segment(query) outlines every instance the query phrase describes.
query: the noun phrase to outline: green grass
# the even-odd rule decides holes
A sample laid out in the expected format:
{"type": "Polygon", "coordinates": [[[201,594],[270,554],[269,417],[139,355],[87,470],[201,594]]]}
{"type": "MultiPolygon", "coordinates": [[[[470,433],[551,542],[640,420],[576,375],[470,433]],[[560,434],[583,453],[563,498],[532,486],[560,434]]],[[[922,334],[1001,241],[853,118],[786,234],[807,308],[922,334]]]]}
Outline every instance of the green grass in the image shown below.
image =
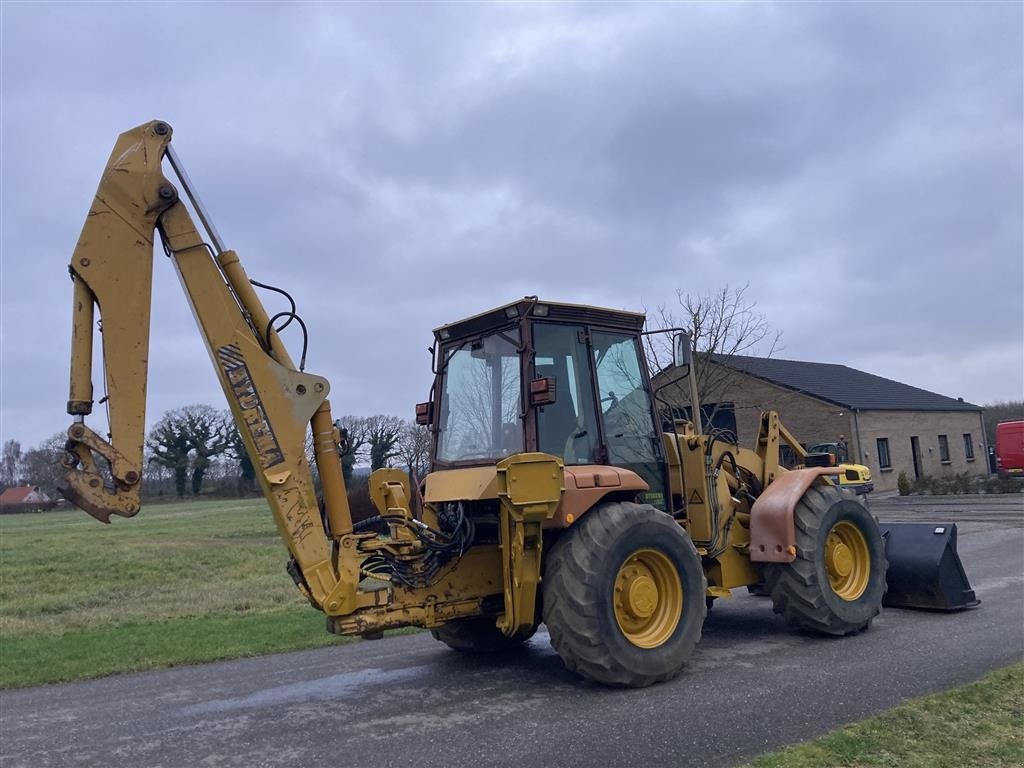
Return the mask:
{"type": "Polygon", "coordinates": [[[130,521],[118,518],[108,527],[77,511],[0,517],[0,687],[26,686],[166,666],[322,646],[345,641],[325,632],[323,615],[308,605],[284,570],[287,554],[264,500],[243,500],[149,505],[130,521]]]}
{"type": "MultiPolygon", "coordinates": [[[[323,646],[346,641],[324,632],[324,617],[303,600],[284,571],[286,555],[268,509],[262,500],[149,505],[135,518],[103,526],[79,511],[0,517],[0,687],[18,687],[169,666],[323,646]]],[[[910,702],[878,717],[840,729],[818,740],[757,758],[752,768],[795,768],[896,766],[914,768],[1006,767],[1024,765],[1024,668],[1023,664],[993,673],[976,684],[910,702]]]]}
{"type": "Polygon", "coordinates": [[[990,673],[978,682],[945,692],[913,700],[871,719],[842,728],[819,739],[758,757],[746,768],[1017,768],[1024,764],[1024,663],[990,673]]]}

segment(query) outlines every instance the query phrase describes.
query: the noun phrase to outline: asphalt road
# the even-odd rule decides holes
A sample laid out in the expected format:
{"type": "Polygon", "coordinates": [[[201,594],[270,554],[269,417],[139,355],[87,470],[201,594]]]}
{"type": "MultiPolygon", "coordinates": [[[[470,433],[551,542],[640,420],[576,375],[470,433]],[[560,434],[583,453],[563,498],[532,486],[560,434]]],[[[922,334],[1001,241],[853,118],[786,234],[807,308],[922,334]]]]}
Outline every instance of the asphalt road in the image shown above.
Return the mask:
{"type": "MultiPolygon", "coordinates": [[[[425,633],[339,647],[8,692],[0,694],[0,764],[5,768],[59,766],[400,766],[558,765],[573,766],[727,766],[766,750],[811,737],[892,706],[909,697],[952,687],[1024,657],[1024,510],[1019,499],[1008,508],[940,502],[936,521],[960,520],[959,550],[982,607],[952,615],[887,609],[865,634],[838,640],[792,634],[772,612],[769,600],[742,594],[716,603],[693,661],[676,681],[642,690],[611,690],[584,682],[566,672],[541,631],[520,654],[499,660],[471,659],[448,650],[425,633]]],[[[883,519],[921,519],[920,501],[876,500],[871,509],[883,519]]]]}

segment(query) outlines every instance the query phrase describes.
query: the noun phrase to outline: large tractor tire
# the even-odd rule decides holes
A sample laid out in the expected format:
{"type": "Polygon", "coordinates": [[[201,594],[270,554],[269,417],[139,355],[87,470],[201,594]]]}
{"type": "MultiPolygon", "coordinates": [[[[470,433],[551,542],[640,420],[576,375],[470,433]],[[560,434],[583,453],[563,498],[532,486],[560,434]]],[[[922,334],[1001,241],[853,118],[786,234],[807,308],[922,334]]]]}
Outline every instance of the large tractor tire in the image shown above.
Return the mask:
{"type": "Polygon", "coordinates": [[[772,599],[774,611],[783,615],[792,628],[830,635],[841,636],[865,630],[881,609],[881,602],[886,589],[886,563],[884,543],[875,520],[858,500],[834,487],[817,484],[808,489],[794,510],[796,557],[791,564],[770,564],[765,567],[765,585],[772,599]]]}
{"type": "Polygon", "coordinates": [[[514,637],[505,636],[496,625],[494,617],[480,616],[450,621],[431,631],[431,635],[437,640],[460,652],[473,653],[496,653],[512,651],[518,648],[535,633],[535,629],[526,634],[514,637]]]}
{"type": "Polygon", "coordinates": [[[678,674],[699,640],[706,613],[705,594],[707,585],[699,557],[690,538],[670,516],[648,505],[613,501],[588,512],[576,525],[563,533],[545,559],[543,613],[552,645],[567,667],[586,678],[615,687],[642,687],[670,679],[678,674]]]}

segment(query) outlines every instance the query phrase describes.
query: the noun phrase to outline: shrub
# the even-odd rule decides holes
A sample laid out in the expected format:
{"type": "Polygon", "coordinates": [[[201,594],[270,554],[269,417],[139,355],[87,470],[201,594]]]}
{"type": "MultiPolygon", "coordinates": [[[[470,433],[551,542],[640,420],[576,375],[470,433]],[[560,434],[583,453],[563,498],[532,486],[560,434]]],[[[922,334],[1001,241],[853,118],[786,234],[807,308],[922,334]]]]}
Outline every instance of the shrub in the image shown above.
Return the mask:
{"type": "Polygon", "coordinates": [[[972,492],[972,478],[967,472],[956,474],[950,481],[950,489],[953,494],[964,494],[972,492]]]}
{"type": "Polygon", "coordinates": [[[1005,474],[989,477],[984,484],[984,490],[986,493],[999,494],[1020,493],[1024,492],[1024,482],[1005,474]]]}
{"type": "Polygon", "coordinates": [[[922,476],[911,485],[911,493],[923,495],[953,495],[977,493],[995,494],[1018,493],[1024,492],[1024,482],[1016,481],[1009,477],[972,476],[966,472],[959,474],[941,477],[922,476]]]}
{"type": "Polygon", "coordinates": [[[935,479],[927,475],[921,475],[915,479],[912,485],[912,493],[920,495],[927,495],[932,494],[935,486],[935,479]]]}
{"type": "Polygon", "coordinates": [[[905,472],[901,471],[898,476],[897,480],[898,492],[900,496],[908,496],[911,492],[911,485],[905,472]]]}

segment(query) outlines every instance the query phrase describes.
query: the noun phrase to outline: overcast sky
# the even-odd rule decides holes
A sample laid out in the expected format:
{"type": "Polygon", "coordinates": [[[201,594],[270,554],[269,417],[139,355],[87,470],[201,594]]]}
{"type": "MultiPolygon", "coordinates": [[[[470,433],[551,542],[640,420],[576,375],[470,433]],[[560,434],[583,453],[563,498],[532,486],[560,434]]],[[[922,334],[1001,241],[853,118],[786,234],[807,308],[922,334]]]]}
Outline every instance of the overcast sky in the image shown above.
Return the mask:
{"type": "MultiPolygon", "coordinates": [[[[636,310],[674,303],[676,289],[699,293],[749,283],[748,294],[783,336],[782,358],[841,363],[979,404],[1024,393],[1024,257],[1022,253],[1022,9],[1021,3],[854,3],[583,5],[18,3],[5,0],[2,7],[2,374],[0,441],[16,437],[26,448],[65,428],[71,303],[66,267],[117,133],[157,117],[173,124],[174,143],[228,247],[238,250],[252,278],[284,286],[294,295],[311,334],[308,370],[330,379],[335,415],[387,413],[408,417],[429,392],[431,328],[525,295],[636,310]]],[[[149,421],[180,404],[225,402],[172,268],[162,256],[155,261],[149,421]]]]}

